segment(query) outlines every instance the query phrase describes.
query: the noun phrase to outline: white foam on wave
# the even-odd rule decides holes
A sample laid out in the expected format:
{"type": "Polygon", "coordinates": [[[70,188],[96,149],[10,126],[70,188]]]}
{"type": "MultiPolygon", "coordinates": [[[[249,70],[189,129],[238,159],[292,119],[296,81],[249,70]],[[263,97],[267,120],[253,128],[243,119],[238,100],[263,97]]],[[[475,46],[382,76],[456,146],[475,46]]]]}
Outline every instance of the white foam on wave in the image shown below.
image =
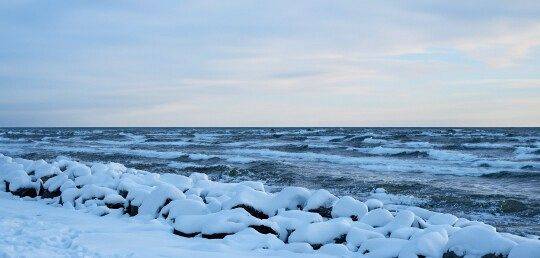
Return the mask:
{"type": "Polygon", "coordinates": [[[350,150],[354,150],[362,153],[376,155],[389,155],[406,154],[410,154],[419,151],[425,152],[431,158],[436,160],[449,161],[474,161],[480,159],[472,154],[460,153],[462,152],[444,150],[430,149],[425,149],[421,148],[417,149],[413,148],[395,148],[378,146],[373,148],[349,148],[350,150]]]}
{"type": "Polygon", "coordinates": [[[540,158],[540,155],[534,154],[534,152],[536,152],[540,150],[540,148],[528,147],[517,147],[514,152],[515,154],[515,158],[519,160],[525,160],[529,159],[540,158]]]}
{"type": "Polygon", "coordinates": [[[511,143],[494,143],[484,142],[482,143],[463,143],[462,146],[469,148],[479,148],[492,149],[496,149],[513,148],[515,145],[511,143]]]}
{"type": "Polygon", "coordinates": [[[251,157],[255,157],[276,160],[292,160],[308,162],[325,162],[343,165],[353,165],[371,171],[398,172],[422,172],[438,174],[476,175],[480,175],[490,170],[485,168],[463,167],[457,167],[453,164],[437,161],[433,161],[425,160],[425,162],[420,163],[413,160],[399,159],[392,159],[385,157],[357,157],[315,153],[311,152],[295,153],[271,150],[267,149],[232,149],[225,152],[251,157]]]}

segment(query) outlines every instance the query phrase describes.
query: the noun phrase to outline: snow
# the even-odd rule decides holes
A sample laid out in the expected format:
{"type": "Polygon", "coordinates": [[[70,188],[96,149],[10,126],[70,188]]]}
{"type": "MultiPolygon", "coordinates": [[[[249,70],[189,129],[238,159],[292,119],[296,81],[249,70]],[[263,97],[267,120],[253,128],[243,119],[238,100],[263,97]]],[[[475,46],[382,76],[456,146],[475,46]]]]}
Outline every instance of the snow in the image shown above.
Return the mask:
{"type": "Polygon", "coordinates": [[[188,239],[176,236],[170,233],[167,225],[157,221],[146,221],[131,219],[110,215],[100,217],[87,213],[54,207],[40,200],[34,201],[18,199],[0,192],[0,257],[142,257],[197,257],[201,258],[222,257],[332,257],[327,255],[303,252],[299,254],[284,249],[280,250],[270,250],[263,248],[252,247],[238,248],[241,244],[255,242],[252,236],[248,237],[249,242],[244,239],[210,240],[199,238],[188,239]]]}
{"type": "Polygon", "coordinates": [[[449,214],[435,212],[413,206],[414,197],[392,195],[381,188],[375,189],[364,202],[349,196],[337,197],[325,189],[311,190],[300,187],[286,187],[276,192],[267,192],[261,182],[246,181],[235,183],[212,182],[206,174],[194,173],[188,176],[173,174],[156,174],[128,168],[119,163],[80,163],[61,156],[52,162],[15,159],[0,155],[0,257],[38,256],[43,257],[119,256],[148,257],[162,256],[209,257],[252,257],[257,256],[280,257],[440,257],[452,254],[469,258],[487,255],[499,255],[511,257],[540,257],[540,241],[499,232],[493,227],[478,221],[472,221],[449,214]]]}
{"type": "Polygon", "coordinates": [[[508,256],[508,258],[512,258],[531,257],[540,257],[540,243],[537,241],[526,241],[520,244],[519,244],[513,248],[511,250],[508,256]]]}
{"type": "Polygon", "coordinates": [[[370,211],[364,216],[360,219],[360,222],[365,223],[374,227],[380,227],[385,225],[391,221],[395,217],[387,210],[382,208],[378,208],[370,211]]]}
{"type": "Polygon", "coordinates": [[[303,226],[292,232],[289,238],[289,242],[305,242],[311,244],[324,244],[332,242],[334,239],[339,238],[347,233],[351,227],[351,223],[352,221],[348,218],[335,218],[327,221],[315,223],[308,224],[303,226]]]}
{"type": "Polygon", "coordinates": [[[332,208],[332,214],[331,212],[333,218],[342,217],[350,217],[356,220],[362,218],[368,211],[368,207],[363,203],[349,196],[345,196],[336,201],[332,208]]]}
{"type": "Polygon", "coordinates": [[[517,244],[513,241],[505,238],[490,228],[478,225],[473,226],[469,226],[456,231],[449,239],[446,245],[446,249],[453,252],[458,255],[481,256],[489,254],[499,254],[508,255],[512,247],[517,244]]]}

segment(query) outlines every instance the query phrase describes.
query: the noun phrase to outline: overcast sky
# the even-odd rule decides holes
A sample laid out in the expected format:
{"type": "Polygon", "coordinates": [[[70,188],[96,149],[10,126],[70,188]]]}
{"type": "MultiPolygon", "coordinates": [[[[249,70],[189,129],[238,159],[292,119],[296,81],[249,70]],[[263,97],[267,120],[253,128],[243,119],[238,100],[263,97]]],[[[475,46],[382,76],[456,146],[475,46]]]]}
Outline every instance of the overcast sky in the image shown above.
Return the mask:
{"type": "Polygon", "coordinates": [[[76,1],[21,1],[0,1],[0,126],[540,126],[540,1],[406,1],[76,1]]]}

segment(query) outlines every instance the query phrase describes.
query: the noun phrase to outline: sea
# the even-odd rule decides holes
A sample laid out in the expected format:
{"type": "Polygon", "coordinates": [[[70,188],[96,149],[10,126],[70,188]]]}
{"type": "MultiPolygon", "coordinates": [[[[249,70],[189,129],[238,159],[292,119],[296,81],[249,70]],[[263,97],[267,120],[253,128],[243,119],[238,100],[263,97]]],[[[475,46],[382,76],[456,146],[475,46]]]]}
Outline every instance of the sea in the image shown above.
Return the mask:
{"type": "Polygon", "coordinates": [[[361,199],[366,199],[375,188],[383,188],[395,197],[396,202],[454,214],[460,217],[483,221],[496,227],[500,231],[526,236],[540,236],[540,128],[0,128],[0,153],[7,156],[50,161],[59,156],[65,156],[84,162],[117,162],[129,167],[159,173],[176,173],[186,175],[195,172],[204,173],[213,179],[229,182],[248,180],[262,181],[270,186],[269,192],[285,186],[299,186],[315,189],[324,188],[339,196],[349,195],[361,199]]]}

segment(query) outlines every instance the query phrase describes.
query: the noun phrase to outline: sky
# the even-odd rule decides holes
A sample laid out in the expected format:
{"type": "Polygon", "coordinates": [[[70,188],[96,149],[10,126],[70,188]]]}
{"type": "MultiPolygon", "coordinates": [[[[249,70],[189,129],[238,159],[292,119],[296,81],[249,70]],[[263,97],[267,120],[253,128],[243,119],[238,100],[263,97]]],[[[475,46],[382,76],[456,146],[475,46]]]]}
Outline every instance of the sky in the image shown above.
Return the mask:
{"type": "Polygon", "coordinates": [[[8,1],[0,1],[0,126],[540,126],[540,1],[200,1],[8,1]]]}

